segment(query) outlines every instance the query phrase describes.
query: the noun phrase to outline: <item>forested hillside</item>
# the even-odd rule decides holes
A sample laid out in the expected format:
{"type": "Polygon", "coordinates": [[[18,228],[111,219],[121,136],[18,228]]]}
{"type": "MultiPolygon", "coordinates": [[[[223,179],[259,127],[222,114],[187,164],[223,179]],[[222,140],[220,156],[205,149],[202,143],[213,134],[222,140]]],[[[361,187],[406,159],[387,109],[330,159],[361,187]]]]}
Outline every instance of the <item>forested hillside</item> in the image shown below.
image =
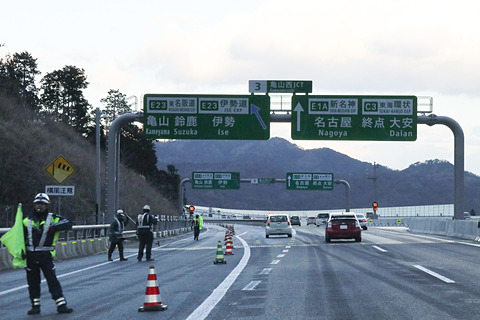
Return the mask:
{"type": "MultiPolygon", "coordinates": [[[[45,168],[61,154],[77,171],[62,184],[75,187],[75,196],[52,196],[52,209],[63,214],[79,223],[95,223],[96,202],[95,183],[95,110],[83,95],[83,90],[88,87],[87,75],[84,69],[73,66],[66,66],[61,69],[46,73],[38,82],[37,78],[41,73],[37,68],[37,61],[27,52],[17,53],[0,60],[0,227],[11,225],[18,203],[23,203],[25,211],[31,210],[31,203],[36,193],[45,192],[45,185],[59,185],[47,172],[45,168]]],[[[123,128],[121,136],[121,176],[119,180],[119,205],[128,213],[133,215],[139,212],[144,205],[148,203],[155,214],[179,214],[179,209],[173,208],[178,202],[176,186],[179,178],[174,167],[160,169],[156,167],[157,160],[154,149],[153,142],[144,138],[142,131],[137,125],[131,124],[123,128]]],[[[105,160],[105,133],[111,122],[120,115],[131,111],[124,94],[112,88],[102,100],[104,115],[101,119],[101,158],[105,160]]],[[[102,198],[105,199],[105,161],[102,161],[102,198]]],[[[104,199],[98,207],[100,214],[105,210],[104,199]]],[[[106,222],[110,222],[113,217],[106,217],[106,222]]]]}
{"type": "MultiPolygon", "coordinates": [[[[317,172],[334,173],[334,179],[347,180],[351,187],[351,207],[369,207],[373,201],[378,201],[381,206],[401,206],[443,204],[454,203],[453,165],[446,161],[434,160],[413,164],[403,170],[393,170],[381,165],[358,161],[346,155],[327,148],[304,150],[284,139],[274,138],[267,141],[179,141],[157,142],[156,147],[158,160],[161,167],[173,162],[182,178],[191,178],[191,173],[199,171],[232,172],[240,172],[242,178],[285,178],[287,172],[317,172]]],[[[186,188],[187,201],[197,205],[268,210],[301,210],[345,208],[345,188],[343,184],[334,184],[334,191],[287,191],[285,184],[257,185],[242,182],[240,190],[221,190],[213,191],[193,189],[188,182],[186,188]]],[[[465,172],[465,211],[480,211],[480,176],[465,172]]]]}

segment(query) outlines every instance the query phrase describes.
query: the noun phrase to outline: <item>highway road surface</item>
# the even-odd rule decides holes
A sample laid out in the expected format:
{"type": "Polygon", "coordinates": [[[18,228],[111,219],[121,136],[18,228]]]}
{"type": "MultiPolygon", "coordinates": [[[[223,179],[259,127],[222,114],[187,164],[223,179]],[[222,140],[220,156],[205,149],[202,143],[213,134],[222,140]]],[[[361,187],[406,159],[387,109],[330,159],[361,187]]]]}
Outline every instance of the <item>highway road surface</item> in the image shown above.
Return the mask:
{"type": "Polygon", "coordinates": [[[30,306],[24,270],[9,270],[0,272],[0,319],[196,319],[382,319],[433,319],[480,319],[480,243],[438,236],[413,234],[400,227],[371,227],[362,233],[362,243],[346,240],[324,242],[324,228],[312,225],[294,226],[294,237],[275,236],[265,239],[264,227],[236,224],[235,229],[233,255],[225,255],[226,264],[215,264],[218,240],[222,242],[225,251],[225,228],[207,223],[198,241],[193,241],[193,233],[161,241],[153,250],[154,262],[137,262],[135,246],[126,248],[127,261],[121,263],[115,250],[113,262],[108,262],[105,254],[56,262],[58,276],[68,303],[74,310],[72,314],[58,315],[45,282],[42,283],[42,307],[40,315],[30,316],[26,314],[30,306]],[[169,307],[165,311],[137,312],[145,300],[148,274],[151,264],[154,268],[160,294],[153,296],[169,307]]]}

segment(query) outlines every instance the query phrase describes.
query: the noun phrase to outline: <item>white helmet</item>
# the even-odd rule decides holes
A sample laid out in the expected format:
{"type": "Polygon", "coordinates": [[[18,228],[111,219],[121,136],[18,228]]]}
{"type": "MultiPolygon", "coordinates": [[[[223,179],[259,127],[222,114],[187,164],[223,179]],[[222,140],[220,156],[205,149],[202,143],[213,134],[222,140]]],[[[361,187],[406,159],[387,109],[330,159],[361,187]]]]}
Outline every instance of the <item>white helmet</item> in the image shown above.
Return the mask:
{"type": "Polygon", "coordinates": [[[145,205],[143,208],[143,210],[147,210],[150,211],[150,206],[149,205],[145,205]]]}
{"type": "Polygon", "coordinates": [[[45,193],[38,193],[35,197],[33,203],[39,203],[50,204],[50,200],[48,195],[45,193]]]}
{"type": "Polygon", "coordinates": [[[124,213],[124,211],[120,209],[118,210],[117,211],[117,215],[123,215],[124,213]]]}

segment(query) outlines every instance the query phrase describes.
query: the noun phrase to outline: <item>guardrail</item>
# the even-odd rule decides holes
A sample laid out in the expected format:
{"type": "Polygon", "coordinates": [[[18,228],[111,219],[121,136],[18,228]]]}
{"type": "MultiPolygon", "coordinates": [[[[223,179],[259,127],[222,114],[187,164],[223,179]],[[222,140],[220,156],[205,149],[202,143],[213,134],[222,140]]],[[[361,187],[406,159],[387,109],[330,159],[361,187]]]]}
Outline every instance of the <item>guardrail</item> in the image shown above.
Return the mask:
{"type": "MultiPolygon", "coordinates": [[[[85,256],[108,251],[108,234],[109,224],[104,225],[93,225],[73,226],[72,230],[64,231],[60,232],[56,245],[56,259],[62,260],[81,256],[85,256]]],[[[162,215],[153,230],[155,238],[168,237],[192,231],[192,221],[187,217],[162,215]]],[[[0,241],[0,270],[10,268],[12,268],[12,256],[0,241]]],[[[124,236],[128,241],[132,241],[136,239],[136,231],[130,222],[126,227],[127,231],[124,231],[124,236]]],[[[0,228],[0,236],[7,232],[11,228],[0,228]]]]}

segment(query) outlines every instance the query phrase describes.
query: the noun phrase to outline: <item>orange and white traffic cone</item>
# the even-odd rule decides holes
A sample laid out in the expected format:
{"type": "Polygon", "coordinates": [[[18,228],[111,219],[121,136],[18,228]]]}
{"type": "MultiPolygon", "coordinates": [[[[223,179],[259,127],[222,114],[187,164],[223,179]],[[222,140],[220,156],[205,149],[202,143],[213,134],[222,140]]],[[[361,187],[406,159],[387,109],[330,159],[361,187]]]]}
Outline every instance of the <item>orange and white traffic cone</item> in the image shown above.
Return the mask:
{"type": "Polygon", "coordinates": [[[231,235],[227,241],[226,246],[225,256],[226,255],[232,255],[234,254],[232,250],[233,248],[233,241],[231,235]]]}
{"type": "Polygon", "coordinates": [[[162,311],[167,309],[167,305],[162,304],[157,278],[155,272],[154,266],[152,264],[149,271],[147,283],[146,294],[144,304],[143,306],[139,307],[138,312],[150,311],[162,311]]]}

